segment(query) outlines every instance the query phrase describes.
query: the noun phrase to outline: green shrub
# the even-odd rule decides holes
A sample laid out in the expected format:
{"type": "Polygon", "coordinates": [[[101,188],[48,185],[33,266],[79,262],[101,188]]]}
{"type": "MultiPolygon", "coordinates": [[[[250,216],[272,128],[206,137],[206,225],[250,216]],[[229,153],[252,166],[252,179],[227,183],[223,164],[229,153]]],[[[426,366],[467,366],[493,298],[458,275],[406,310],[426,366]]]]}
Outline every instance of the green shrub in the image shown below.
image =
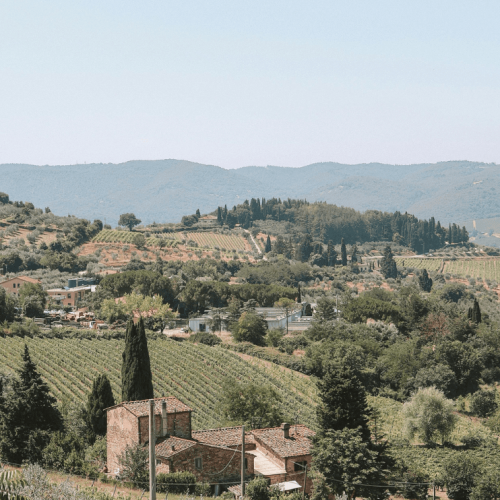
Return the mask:
{"type": "Polygon", "coordinates": [[[199,343],[211,346],[219,345],[222,341],[217,335],[207,332],[198,332],[189,336],[189,341],[195,343],[199,343]]]}
{"type": "Polygon", "coordinates": [[[157,491],[160,493],[176,493],[181,494],[187,492],[191,494],[195,493],[196,485],[196,477],[193,473],[185,471],[186,472],[177,472],[165,474],[166,473],[159,473],[156,478],[157,486],[157,491]],[[190,486],[186,486],[187,483],[190,486]]]}
{"type": "Polygon", "coordinates": [[[470,408],[472,413],[480,417],[484,418],[494,413],[497,409],[498,405],[496,401],[496,396],[495,391],[480,390],[473,394],[471,398],[470,408]]]}

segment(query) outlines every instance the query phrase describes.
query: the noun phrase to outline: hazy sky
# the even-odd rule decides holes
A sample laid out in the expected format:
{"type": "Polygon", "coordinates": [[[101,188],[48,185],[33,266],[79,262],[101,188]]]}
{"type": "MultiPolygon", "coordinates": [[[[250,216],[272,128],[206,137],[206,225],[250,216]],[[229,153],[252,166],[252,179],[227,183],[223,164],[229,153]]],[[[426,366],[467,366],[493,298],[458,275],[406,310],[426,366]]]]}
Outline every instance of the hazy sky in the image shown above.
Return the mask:
{"type": "Polygon", "coordinates": [[[500,4],[499,0],[403,1],[228,0],[180,1],[1,0],[0,9],[0,163],[60,164],[174,158],[213,164],[228,168],[255,165],[300,166],[319,161],[410,163],[461,159],[500,163],[500,4]]]}

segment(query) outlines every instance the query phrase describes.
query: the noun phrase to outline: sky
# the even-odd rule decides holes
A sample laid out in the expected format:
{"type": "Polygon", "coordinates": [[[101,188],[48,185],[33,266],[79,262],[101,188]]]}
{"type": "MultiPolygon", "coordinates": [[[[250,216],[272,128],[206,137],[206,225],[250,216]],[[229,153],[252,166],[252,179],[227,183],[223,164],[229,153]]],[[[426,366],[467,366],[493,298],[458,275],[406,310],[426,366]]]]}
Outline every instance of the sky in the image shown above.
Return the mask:
{"type": "Polygon", "coordinates": [[[230,168],[252,165],[301,166],[317,162],[406,164],[455,160],[500,162],[500,2],[496,0],[368,1],[224,0],[51,1],[1,0],[0,5],[0,163],[65,164],[175,158],[230,168]]]}

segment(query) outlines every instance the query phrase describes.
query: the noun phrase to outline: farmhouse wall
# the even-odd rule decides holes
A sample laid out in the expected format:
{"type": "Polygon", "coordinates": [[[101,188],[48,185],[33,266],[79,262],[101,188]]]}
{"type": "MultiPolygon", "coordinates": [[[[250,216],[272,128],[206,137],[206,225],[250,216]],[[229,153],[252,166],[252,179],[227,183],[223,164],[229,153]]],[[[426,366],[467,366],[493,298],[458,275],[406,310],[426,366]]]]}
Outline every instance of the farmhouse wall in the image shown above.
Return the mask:
{"type": "MultiPolygon", "coordinates": [[[[223,476],[225,477],[237,475],[239,476],[241,471],[241,454],[231,449],[210,446],[199,443],[169,458],[156,457],[162,462],[157,467],[158,472],[163,472],[167,470],[170,472],[185,471],[191,472],[196,475],[197,481],[204,481],[211,482],[222,477],[217,474],[224,469],[223,476]],[[195,458],[202,458],[202,470],[195,469],[195,458]]],[[[250,474],[254,474],[254,456],[246,453],[247,463],[246,473],[250,474]]]]}
{"type": "MultiPolygon", "coordinates": [[[[177,413],[167,413],[167,425],[168,429],[167,433],[170,435],[184,438],[191,439],[191,412],[179,412],[177,413]]],[[[149,441],[149,416],[139,417],[140,435],[140,444],[149,441]]],[[[161,427],[161,415],[156,414],[155,417],[155,427],[156,435],[160,437],[161,427]]]]}
{"type": "Polygon", "coordinates": [[[126,409],[122,407],[118,407],[112,411],[107,411],[107,457],[108,471],[114,473],[119,467],[118,456],[122,454],[127,447],[136,445],[139,440],[139,432],[138,419],[126,409]]]}

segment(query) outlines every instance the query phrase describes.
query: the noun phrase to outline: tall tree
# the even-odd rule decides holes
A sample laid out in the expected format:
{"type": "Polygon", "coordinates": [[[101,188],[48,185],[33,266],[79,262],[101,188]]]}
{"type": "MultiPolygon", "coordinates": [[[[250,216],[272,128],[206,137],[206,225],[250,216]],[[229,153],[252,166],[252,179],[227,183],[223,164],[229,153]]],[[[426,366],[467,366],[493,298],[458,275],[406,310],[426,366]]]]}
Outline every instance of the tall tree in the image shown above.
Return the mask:
{"type": "Polygon", "coordinates": [[[34,462],[40,459],[42,450],[50,440],[50,432],[62,429],[62,418],[56,406],[56,399],[50,395],[48,386],[42,379],[30,356],[28,348],[25,344],[22,367],[18,372],[18,378],[13,379],[11,388],[4,394],[3,408],[0,414],[0,454],[4,460],[15,463],[20,463],[26,460],[34,462]]]}
{"type": "Polygon", "coordinates": [[[422,274],[420,275],[418,279],[419,283],[421,289],[426,292],[430,292],[432,288],[433,282],[434,281],[430,278],[426,269],[423,269],[422,274]]]}
{"type": "Polygon", "coordinates": [[[388,244],[384,251],[384,255],[380,263],[381,272],[385,278],[397,278],[397,268],[395,260],[394,261],[391,248],[388,244]]]}
{"type": "Polygon", "coordinates": [[[141,316],[136,326],[131,319],[128,323],[125,338],[125,349],[122,356],[123,360],[121,373],[122,377],[122,401],[133,401],[153,398],[154,396],[152,381],[152,375],[149,355],[143,320],[141,316]]]}
{"type": "Polygon", "coordinates": [[[271,236],[267,235],[267,238],[265,246],[265,253],[266,253],[270,252],[272,248],[271,243],[270,237],[271,236]]]}
{"type": "Polygon", "coordinates": [[[473,307],[469,309],[468,313],[468,317],[472,322],[476,324],[481,323],[481,312],[479,304],[477,300],[477,298],[474,299],[473,307]]]}
{"type": "Polygon", "coordinates": [[[329,430],[355,429],[359,428],[361,437],[367,442],[370,437],[370,431],[368,425],[369,410],[364,389],[361,383],[351,367],[346,364],[337,364],[331,363],[326,366],[324,376],[318,383],[321,401],[317,408],[317,416],[320,429],[320,435],[329,430]]]}
{"type": "Polygon", "coordinates": [[[96,436],[104,436],[106,433],[106,427],[107,421],[105,409],[115,405],[115,401],[108,377],[104,374],[98,376],[94,379],[92,389],[88,396],[86,412],[86,419],[90,441],[94,443],[96,436]]]}
{"type": "Polygon", "coordinates": [[[136,217],[133,213],[124,213],[126,214],[121,214],[118,223],[119,226],[128,227],[131,232],[132,228],[137,225],[141,223],[141,220],[137,218],[136,217]]]}
{"type": "Polygon", "coordinates": [[[332,240],[329,240],[327,248],[327,258],[328,262],[327,265],[330,266],[335,266],[337,261],[337,253],[335,250],[332,240]]]}
{"type": "Polygon", "coordinates": [[[342,266],[347,266],[347,252],[344,238],[342,238],[341,243],[341,262],[342,266]]]}

